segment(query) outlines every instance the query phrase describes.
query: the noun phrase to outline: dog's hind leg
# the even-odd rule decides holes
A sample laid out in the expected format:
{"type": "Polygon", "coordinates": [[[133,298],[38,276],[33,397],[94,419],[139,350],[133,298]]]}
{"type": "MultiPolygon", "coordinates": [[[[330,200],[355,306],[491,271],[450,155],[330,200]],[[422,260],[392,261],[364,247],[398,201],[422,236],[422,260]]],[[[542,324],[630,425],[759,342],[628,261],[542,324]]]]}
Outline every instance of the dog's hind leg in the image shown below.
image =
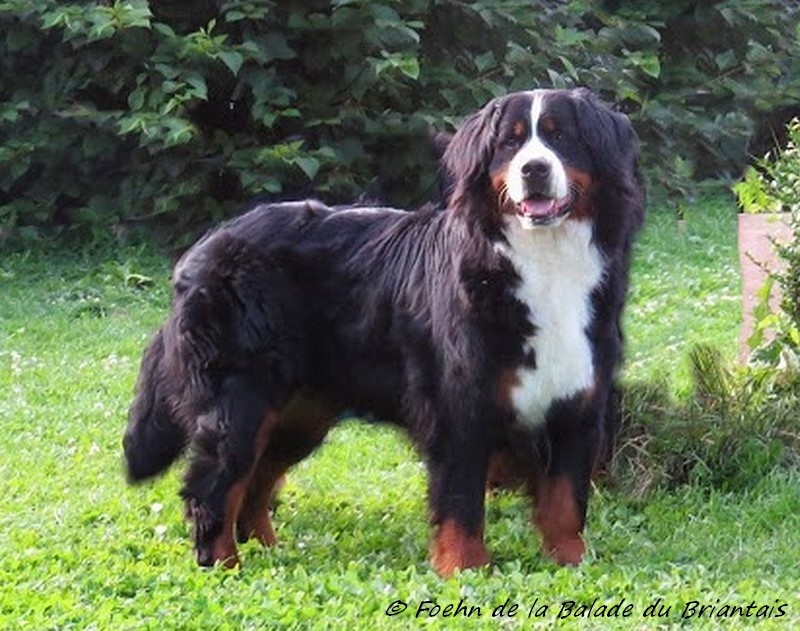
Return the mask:
{"type": "Polygon", "coordinates": [[[192,458],[181,494],[186,503],[187,515],[194,523],[194,536],[198,565],[211,566],[218,562],[227,567],[233,567],[239,562],[234,537],[236,520],[259,461],[266,447],[267,439],[278,420],[277,413],[271,409],[265,397],[244,376],[229,376],[222,382],[219,394],[211,411],[200,417],[192,446],[192,458]]]}
{"type": "Polygon", "coordinates": [[[238,542],[243,543],[252,537],[265,546],[274,545],[277,540],[270,518],[271,505],[287,470],[313,452],[322,442],[336,419],[336,412],[333,406],[321,399],[307,395],[296,396],[280,413],[276,424],[265,438],[265,448],[249,484],[240,512],[237,525],[238,542]]]}

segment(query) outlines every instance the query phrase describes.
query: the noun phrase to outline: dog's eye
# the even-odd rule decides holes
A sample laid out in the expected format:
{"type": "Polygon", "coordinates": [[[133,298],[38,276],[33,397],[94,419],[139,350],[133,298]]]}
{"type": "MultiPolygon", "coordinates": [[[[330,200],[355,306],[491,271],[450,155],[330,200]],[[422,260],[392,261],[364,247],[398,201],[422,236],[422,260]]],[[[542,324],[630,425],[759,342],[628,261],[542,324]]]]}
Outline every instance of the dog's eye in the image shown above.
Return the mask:
{"type": "Polygon", "coordinates": [[[521,146],[523,140],[522,137],[515,135],[510,135],[505,138],[502,143],[504,147],[511,148],[517,148],[521,146]]]}

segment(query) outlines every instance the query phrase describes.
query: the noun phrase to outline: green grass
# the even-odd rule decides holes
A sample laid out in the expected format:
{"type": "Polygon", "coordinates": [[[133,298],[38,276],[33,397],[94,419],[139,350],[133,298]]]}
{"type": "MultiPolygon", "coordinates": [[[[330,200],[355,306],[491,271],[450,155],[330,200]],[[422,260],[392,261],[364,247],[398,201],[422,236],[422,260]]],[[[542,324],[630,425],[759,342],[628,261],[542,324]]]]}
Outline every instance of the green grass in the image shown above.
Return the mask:
{"type": "MultiPolygon", "coordinates": [[[[395,431],[346,422],[336,429],[320,452],[293,470],[275,519],[281,544],[268,552],[251,543],[242,547],[243,568],[232,572],[197,569],[178,497],[180,466],[153,484],[127,488],[122,472],[120,440],[142,348],[169,308],[169,263],[153,249],[124,247],[69,254],[49,244],[0,258],[0,599],[0,629],[248,629],[284,627],[349,629],[414,628],[430,622],[434,628],[653,628],[682,624],[691,628],[746,628],[756,619],[680,618],[686,603],[772,607],[785,604],[785,616],[764,620],[758,628],[793,628],[800,624],[800,472],[775,466],[730,491],[697,478],[680,485],[656,486],[641,499],[608,485],[596,488],[591,499],[586,562],[577,568],[559,569],[541,557],[525,500],[509,493],[490,498],[486,538],[495,562],[492,571],[469,571],[443,582],[428,567],[424,468],[403,438],[395,431]],[[633,606],[630,618],[556,620],[562,601],[611,606],[623,599],[633,606]],[[413,617],[424,600],[456,605],[481,607],[471,618],[413,617]],[[668,618],[644,618],[644,609],[657,599],[671,610],[668,618]],[[520,606],[515,617],[492,618],[492,609],[506,602],[520,606]],[[397,599],[409,608],[392,619],[384,612],[397,599]],[[549,606],[541,618],[527,618],[532,604],[549,606]]],[[[685,399],[690,386],[688,354],[694,341],[711,342],[729,359],[735,358],[739,313],[733,205],[723,198],[710,198],[697,205],[684,235],[679,235],[668,211],[653,211],[637,248],[628,323],[628,380],[666,382],[671,397],[685,399]]]]}
{"type": "Polygon", "coordinates": [[[725,195],[707,197],[688,212],[684,232],[679,232],[674,214],[660,209],[650,213],[646,225],[635,246],[635,271],[632,281],[627,312],[628,349],[625,373],[629,379],[667,381],[678,394],[686,394],[691,386],[688,351],[694,344],[705,343],[717,347],[729,361],[735,360],[741,319],[741,285],[736,238],[737,218],[731,200],[725,195]]]}

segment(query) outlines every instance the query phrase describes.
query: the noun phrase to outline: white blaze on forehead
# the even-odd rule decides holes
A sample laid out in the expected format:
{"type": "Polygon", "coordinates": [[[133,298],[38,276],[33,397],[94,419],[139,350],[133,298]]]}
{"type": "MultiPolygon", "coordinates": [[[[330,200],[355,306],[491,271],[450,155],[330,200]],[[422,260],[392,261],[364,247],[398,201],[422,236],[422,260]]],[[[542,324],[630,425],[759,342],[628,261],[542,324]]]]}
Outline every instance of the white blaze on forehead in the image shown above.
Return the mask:
{"type": "Polygon", "coordinates": [[[566,197],[569,191],[567,175],[563,164],[556,153],[538,136],[538,122],[541,117],[546,97],[545,93],[541,91],[534,91],[530,93],[532,97],[529,126],[530,137],[513,158],[509,166],[506,185],[508,194],[512,201],[518,204],[524,200],[529,195],[521,172],[524,166],[533,161],[539,161],[547,163],[551,168],[550,185],[547,195],[555,199],[566,197]]]}

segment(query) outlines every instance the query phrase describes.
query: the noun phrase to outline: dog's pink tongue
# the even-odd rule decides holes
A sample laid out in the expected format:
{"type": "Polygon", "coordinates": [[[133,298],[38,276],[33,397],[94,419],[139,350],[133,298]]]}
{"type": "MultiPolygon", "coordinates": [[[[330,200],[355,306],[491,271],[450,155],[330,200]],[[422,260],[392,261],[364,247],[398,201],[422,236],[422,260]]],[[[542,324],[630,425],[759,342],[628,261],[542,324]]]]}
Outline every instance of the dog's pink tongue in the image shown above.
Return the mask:
{"type": "Polygon", "coordinates": [[[549,215],[553,210],[556,204],[556,200],[552,199],[545,199],[535,200],[529,199],[521,202],[519,206],[522,215],[526,217],[543,217],[549,215]]]}

